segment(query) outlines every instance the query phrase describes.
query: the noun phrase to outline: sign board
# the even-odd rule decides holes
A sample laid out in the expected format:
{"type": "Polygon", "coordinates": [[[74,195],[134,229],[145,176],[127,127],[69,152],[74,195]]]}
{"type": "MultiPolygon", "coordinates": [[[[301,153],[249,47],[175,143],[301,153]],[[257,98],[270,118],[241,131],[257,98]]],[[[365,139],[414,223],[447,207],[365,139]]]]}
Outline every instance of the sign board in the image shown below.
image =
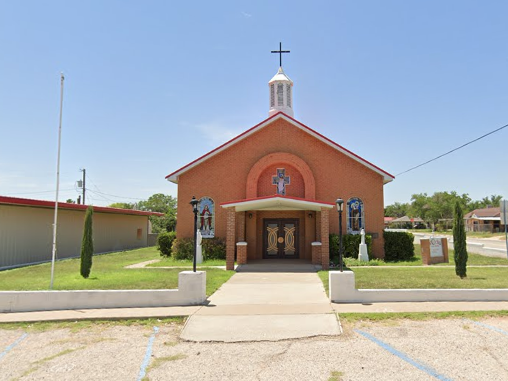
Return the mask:
{"type": "Polygon", "coordinates": [[[433,237],[427,239],[421,239],[420,242],[421,247],[422,263],[425,265],[429,265],[439,263],[448,263],[448,245],[447,238],[433,237]]]}
{"type": "Polygon", "coordinates": [[[506,221],[508,218],[508,200],[501,200],[500,203],[500,211],[501,223],[502,225],[506,225],[507,224],[506,221]]]}
{"type": "Polygon", "coordinates": [[[443,253],[442,240],[441,238],[431,238],[429,239],[430,247],[430,257],[434,258],[437,257],[443,257],[443,253]]]}

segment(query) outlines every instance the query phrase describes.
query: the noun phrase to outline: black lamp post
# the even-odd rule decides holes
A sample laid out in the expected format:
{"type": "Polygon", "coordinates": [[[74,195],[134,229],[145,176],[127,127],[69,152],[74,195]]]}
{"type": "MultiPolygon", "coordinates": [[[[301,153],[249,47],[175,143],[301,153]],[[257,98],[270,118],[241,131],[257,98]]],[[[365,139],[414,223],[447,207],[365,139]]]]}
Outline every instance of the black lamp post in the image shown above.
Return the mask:
{"type": "Polygon", "coordinates": [[[339,268],[340,272],[343,272],[343,263],[342,242],[342,221],[343,203],[344,203],[343,199],[338,199],[336,200],[336,204],[339,215],[339,268]]]}
{"type": "Polygon", "coordinates": [[[190,202],[193,208],[194,218],[194,245],[193,266],[193,272],[196,272],[196,263],[197,243],[197,217],[198,209],[197,204],[198,206],[198,200],[193,196],[191,201],[190,202]]]}

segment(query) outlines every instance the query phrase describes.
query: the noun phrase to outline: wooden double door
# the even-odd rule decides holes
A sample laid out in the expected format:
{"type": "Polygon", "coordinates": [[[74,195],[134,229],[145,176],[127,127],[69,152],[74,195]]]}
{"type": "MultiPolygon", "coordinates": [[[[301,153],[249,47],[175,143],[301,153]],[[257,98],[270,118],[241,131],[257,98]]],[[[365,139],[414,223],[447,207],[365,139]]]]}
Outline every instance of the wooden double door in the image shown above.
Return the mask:
{"type": "Polygon", "coordinates": [[[263,259],[274,258],[290,258],[292,259],[299,258],[299,219],[263,219],[263,259]]]}

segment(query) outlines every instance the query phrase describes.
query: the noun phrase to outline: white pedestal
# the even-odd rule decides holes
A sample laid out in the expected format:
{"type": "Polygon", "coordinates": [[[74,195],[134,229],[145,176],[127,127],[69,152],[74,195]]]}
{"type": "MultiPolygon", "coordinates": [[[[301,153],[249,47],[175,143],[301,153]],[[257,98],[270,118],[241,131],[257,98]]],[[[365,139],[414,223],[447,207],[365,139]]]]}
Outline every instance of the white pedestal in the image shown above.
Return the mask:
{"type": "Polygon", "coordinates": [[[369,261],[367,246],[366,244],[360,244],[359,247],[359,251],[358,260],[361,261],[369,261]]]}

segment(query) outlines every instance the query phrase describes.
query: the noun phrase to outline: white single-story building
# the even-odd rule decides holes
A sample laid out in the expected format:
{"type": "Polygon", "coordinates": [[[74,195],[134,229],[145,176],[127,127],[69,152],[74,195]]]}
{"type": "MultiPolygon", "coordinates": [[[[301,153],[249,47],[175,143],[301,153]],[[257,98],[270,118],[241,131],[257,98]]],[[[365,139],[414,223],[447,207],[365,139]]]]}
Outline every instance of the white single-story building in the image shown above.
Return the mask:
{"type": "MultiPolygon", "coordinates": [[[[52,257],[53,227],[55,203],[50,201],[28,199],[0,196],[0,270],[13,267],[50,261],[52,257]]],[[[94,206],[93,226],[94,250],[96,254],[143,247],[147,247],[147,237],[150,232],[150,223],[148,217],[152,215],[160,216],[164,214],[143,211],[94,206]]],[[[57,259],[76,257],[80,255],[85,213],[88,206],[78,204],[58,203],[57,255],[57,259]]]]}

